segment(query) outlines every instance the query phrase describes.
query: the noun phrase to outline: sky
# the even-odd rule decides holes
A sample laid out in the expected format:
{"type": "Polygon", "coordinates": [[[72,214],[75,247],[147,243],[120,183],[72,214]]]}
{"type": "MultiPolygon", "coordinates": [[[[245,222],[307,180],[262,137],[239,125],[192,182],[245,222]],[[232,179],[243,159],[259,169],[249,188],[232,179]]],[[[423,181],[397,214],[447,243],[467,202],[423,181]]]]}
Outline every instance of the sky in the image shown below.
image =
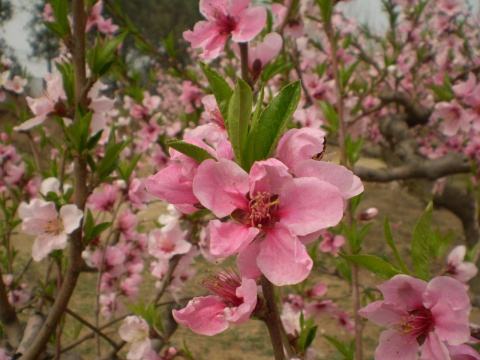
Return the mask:
{"type": "MultiPolygon", "coordinates": [[[[30,49],[28,41],[29,32],[28,31],[28,23],[31,17],[29,10],[33,8],[34,0],[14,0],[14,17],[7,23],[6,23],[2,32],[8,43],[14,50],[21,63],[25,65],[28,71],[35,76],[40,77],[46,73],[47,63],[31,58],[30,53],[30,49]]],[[[346,13],[357,18],[360,22],[368,24],[376,28],[381,28],[383,23],[386,21],[381,12],[381,0],[353,0],[346,6],[346,13]]],[[[480,0],[469,0],[473,5],[476,11],[479,7],[480,0]]]]}

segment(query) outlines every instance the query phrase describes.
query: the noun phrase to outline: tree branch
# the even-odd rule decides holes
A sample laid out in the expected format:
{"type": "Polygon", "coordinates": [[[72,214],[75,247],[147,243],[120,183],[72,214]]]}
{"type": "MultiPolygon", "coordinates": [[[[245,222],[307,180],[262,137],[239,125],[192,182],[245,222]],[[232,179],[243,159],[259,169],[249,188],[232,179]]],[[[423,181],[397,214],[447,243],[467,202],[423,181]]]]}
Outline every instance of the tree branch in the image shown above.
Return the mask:
{"type": "Polygon", "coordinates": [[[375,169],[363,167],[355,167],[354,172],[363,180],[373,182],[387,182],[399,180],[420,179],[436,180],[445,176],[471,172],[471,167],[467,158],[461,156],[456,154],[450,154],[441,158],[421,161],[417,161],[390,168],[375,169]]]}

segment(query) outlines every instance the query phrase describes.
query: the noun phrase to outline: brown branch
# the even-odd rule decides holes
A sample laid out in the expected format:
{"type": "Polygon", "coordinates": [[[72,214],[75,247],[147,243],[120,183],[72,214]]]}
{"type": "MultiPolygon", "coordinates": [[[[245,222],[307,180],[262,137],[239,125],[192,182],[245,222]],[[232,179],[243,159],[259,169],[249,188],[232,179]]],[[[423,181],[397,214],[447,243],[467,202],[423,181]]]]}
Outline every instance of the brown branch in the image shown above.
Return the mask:
{"type": "MultiPolygon", "coordinates": [[[[22,360],[36,360],[44,349],[48,341],[65,311],[76,286],[82,264],[82,259],[81,254],[83,249],[82,238],[82,230],[80,226],[71,236],[69,256],[69,264],[63,284],[46,319],[31,345],[21,357],[22,360]]],[[[86,16],[84,0],[73,0],[72,4],[73,26],[73,63],[75,75],[75,121],[80,121],[80,117],[79,108],[84,107],[86,100],[84,96],[84,89],[86,85],[85,35],[86,21],[86,16]]],[[[86,162],[79,154],[74,166],[75,184],[75,203],[79,209],[84,210],[87,195],[87,167],[86,162]]]]}
{"type": "Polygon", "coordinates": [[[388,93],[379,95],[379,98],[386,104],[395,103],[403,106],[407,115],[406,121],[409,127],[412,127],[416,125],[423,125],[427,124],[431,115],[432,111],[431,109],[427,109],[421,106],[413,101],[408,94],[401,92],[392,92],[388,93]]]}
{"type": "Polygon", "coordinates": [[[456,154],[450,154],[440,158],[431,160],[425,159],[422,161],[416,161],[395,167],[378,169],[362,167],[356,167],[353,171],[363,180],[373,182],[387,182],[399,180],[416,179],[436,180],[446,176],[465,173],[469,173],[471,169],[468,159],[456,154]]]}

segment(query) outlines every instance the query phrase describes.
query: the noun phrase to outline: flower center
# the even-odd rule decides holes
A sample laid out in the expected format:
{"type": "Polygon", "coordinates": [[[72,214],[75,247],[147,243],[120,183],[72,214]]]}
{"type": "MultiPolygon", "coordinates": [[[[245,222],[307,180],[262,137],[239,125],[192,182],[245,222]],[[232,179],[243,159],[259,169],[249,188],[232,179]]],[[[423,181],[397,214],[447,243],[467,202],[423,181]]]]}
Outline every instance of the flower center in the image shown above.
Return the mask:
{"type": "Polygon", "coordinates": [[[430,310],[424,307],[417,308],[419,309],[411,311],[404,321],[401,325],[402,331],[407,334],[411,335],[415,337],[419,343],[423,343],[429,332],[433,330],[434,324],[434,319],[432,314],[430,310]]]}
{"type": "Polygon", "coordinates": [[[265,192],[257,192],[251,199],[249,203],[249,219],[251,226],[259,228],[267,227],[273,225],[278,219],[277,213],[279,205],[279,199],[278,195],[273,195],[269,193],[265,192]]]}
{"type": "Polygon", "coordinates": [[[230,307],[236,307],[243,303],[243,299],[236,296],[236,290],[241,284],[241,279],[235,272],[226,270],[217,274],[205,279],[202,285],[212,293],[218,296],[230,307]]]}
{"type": "Polygon", "coordinates": [[[59,235],[64,229],[63,223],[61,219],[59,218],[55,218],[57,219],[50,220],[45,224],[43,228],[44,232],[53,235],[59,235]]]}
{"type": "Polygon", "coordinates": [[[218,23],[220,32],[223,35],[228,35],[236,29],[237,23],[235,19],[231,16],[227,15],[228,16],[223,16],[218,23]]]}

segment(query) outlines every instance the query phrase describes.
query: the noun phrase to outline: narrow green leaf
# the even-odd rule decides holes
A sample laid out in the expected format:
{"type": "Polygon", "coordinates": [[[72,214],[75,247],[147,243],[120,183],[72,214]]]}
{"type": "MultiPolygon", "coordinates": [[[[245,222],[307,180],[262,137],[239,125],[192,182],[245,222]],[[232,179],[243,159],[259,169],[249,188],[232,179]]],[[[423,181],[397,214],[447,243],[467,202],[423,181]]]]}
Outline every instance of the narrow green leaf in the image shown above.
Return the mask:
{"type": "Polygon", "coordinates": [[[322,336],[330,343],[343,355],[345,360],[353,360],[353,352],[351,348],[339,340],[331,336],[326,335],[322,336]]]}
{"type": "Polygon", "coordinates": [[[233,91],[229,85],[224,78],[217,72],[205,64],[201,64],[202,69],[209,83],[211,89],[216,99],[219,108],[222,114],[224,119],[227,119],[228,113],[228,107],[229,101],[233,93],[233,91]]]}
{"type": "Polygon", "coordinates": [[[226,124],[229,137],[231,143],[235,154],[236,160],[241,164],[243,164],[243,151],[247,137],[251,114],[253,101],[253,95],[250,87],[246,82],[241,79],[239,79],[232,96],[229,102],[227,119],[226,124]]]}
{"type": "Polygon", "coordinates": [[[178,151],[200,163],[208,159],[216,159],[212,155],[205,150],[195,145],[186,142],[181,140],[175,140],[167,142],[168,146],[173,148],[178,151]]]}
{"type": "Polygon", "coordinates": [[[343,255],[347,260],[353,263],[365,268],[370,271],[378,275],[388,279],[402,272],[383,259],[374,255],[361,255],[343,255]]]}
{"type": "Polygon", "coordinates": [[[390,224],[388,217],[385,217],[384,224],[384,229],[385,239],[388,245],[392,251],[396,261],[398,265],[404,273],[408,274],[410,273],[405,263],[402,259],[396,246],[394,241],[392,232],[390,224]]]}
{"type": "Polygon", "coordinates": [[[284,87],[279,93],[267,106],[262,112],[258,121],[253,125],[248,137],[246,148],[244,153],[245,161],[245,168],[249,169],[254,162],[268,158],[275,149],[277,142],[287,126],[290,119],[297,107],[300,98],[301,90],[300,83],[297,81],[284,87]]]}

